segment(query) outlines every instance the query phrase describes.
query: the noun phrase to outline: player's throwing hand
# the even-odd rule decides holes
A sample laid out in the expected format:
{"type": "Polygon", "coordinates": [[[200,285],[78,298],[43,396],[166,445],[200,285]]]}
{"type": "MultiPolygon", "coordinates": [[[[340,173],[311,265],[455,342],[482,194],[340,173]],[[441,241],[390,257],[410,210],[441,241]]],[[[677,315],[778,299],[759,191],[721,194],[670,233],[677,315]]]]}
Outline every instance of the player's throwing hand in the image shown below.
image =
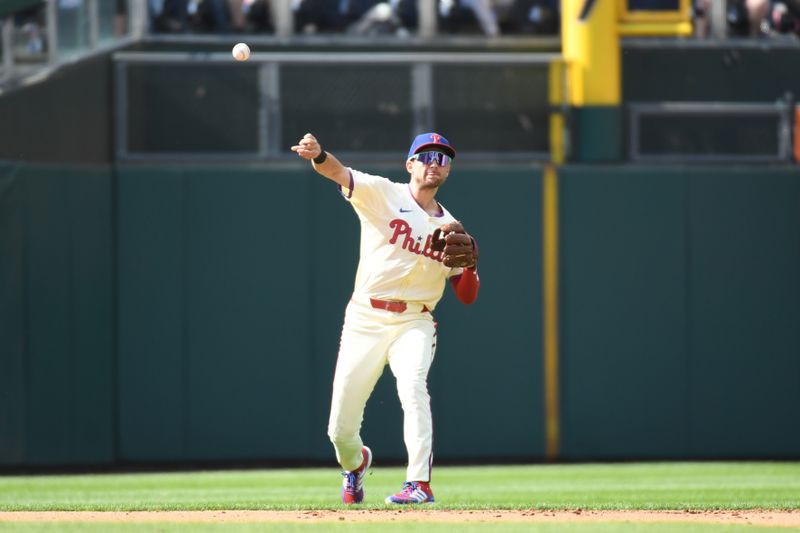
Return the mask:
{"type": "Polygon", "coordinates": [[[292,146],[291,150],[297,153],[301,157],[307,160],[311,160],[320,156],[322,152],[322,149],[320,144],[314,136],[310,133],[306,133],[297,145],[292,146]]]}

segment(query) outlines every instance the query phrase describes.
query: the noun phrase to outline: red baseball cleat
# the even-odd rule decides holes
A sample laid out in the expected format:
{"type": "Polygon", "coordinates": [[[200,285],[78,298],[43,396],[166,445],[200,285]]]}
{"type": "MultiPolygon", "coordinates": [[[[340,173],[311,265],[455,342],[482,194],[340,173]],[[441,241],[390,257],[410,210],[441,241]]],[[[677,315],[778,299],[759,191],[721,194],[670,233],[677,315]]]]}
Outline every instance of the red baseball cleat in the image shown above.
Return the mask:
{"type": "Polygon", "coordinates": [[[413,504],[434,503],[434,496],[428,482],[413,482],[404,482],[402,490],[398,493],[390,496],[385,499],[385,503],[390,504],[413,504]]]}
{"type": "Polygon", "coordinates": [[[342,472],[343,477],[342,500],[343,504],[354,504],[361,503],[364,498],[364,479],[369,468],[372,462],[372,451],[367,447],[363,445],[362,450],[363,461],[359,468],[353,471],[346,471],[342,472]]]}

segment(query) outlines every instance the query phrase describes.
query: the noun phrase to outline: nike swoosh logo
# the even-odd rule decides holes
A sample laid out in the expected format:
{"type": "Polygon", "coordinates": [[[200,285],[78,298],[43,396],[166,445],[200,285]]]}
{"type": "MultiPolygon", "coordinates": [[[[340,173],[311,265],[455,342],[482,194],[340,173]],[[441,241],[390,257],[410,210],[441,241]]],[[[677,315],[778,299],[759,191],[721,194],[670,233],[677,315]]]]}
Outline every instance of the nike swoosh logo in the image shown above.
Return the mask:
{"type": "Polygon", "coordinates": [[[400,212],[403,213],[408,213],[412,211],[411,209],[406,209],[408,210],[401,208],[400,207],[400,212]]]}

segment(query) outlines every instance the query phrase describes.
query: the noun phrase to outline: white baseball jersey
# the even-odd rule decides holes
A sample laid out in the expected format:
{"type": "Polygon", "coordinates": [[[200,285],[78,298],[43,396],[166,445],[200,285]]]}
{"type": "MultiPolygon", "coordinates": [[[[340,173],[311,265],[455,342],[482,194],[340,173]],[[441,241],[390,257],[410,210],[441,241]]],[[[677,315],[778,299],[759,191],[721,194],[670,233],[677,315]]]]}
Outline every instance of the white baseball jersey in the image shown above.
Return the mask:
{"type": "Polygon", "coordinates": [[[353,297],[406,301],[424,305],[432,311],[442,296],[446,279],[462,272],[463,268],[449,268],[442,264],[441,253],[431,250],[432,233],[438,228],[456,219],[440,204],[441,212],[439,216],[430,215],[417,203],[412,194],[408,183],[395,183],[385,178],[368,174],[348,168],[351,177],[350,188],[341,188],[342,195],[352,204],[360,220],[361,228],[360,259],[355,282],[353,297]]]}

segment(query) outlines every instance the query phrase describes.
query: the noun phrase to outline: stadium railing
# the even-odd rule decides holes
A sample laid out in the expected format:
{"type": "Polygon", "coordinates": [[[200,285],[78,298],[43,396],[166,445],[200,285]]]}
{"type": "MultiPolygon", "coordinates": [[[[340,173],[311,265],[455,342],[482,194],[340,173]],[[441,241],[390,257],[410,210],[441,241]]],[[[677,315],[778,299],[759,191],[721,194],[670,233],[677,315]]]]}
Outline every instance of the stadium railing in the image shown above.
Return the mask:
{"type": "Polygon", "coordinates": [[[117,161],[221,161],[273,160],[292,156],[289,147],[311,127],[338,154],[377,159],[397,156],[397,148],[418,132],[443,129],[459,139],[459,146],[467,159],[549,159],[549,65],[561,57],[551,53],[365,52],[255,52],[247,62],[235,62],[228,53],[120,52],[113,54],[117,161]]]}
{"type": "Polygon", "coordinates": [[[790,162],[793,156],[792,139],[792,121],[795,110],[791,98],[772,103],[732,102],[683,102],[629,103],[629,158],[636,162],[739,162],[743,163],[766,162],[790,162]]]}

